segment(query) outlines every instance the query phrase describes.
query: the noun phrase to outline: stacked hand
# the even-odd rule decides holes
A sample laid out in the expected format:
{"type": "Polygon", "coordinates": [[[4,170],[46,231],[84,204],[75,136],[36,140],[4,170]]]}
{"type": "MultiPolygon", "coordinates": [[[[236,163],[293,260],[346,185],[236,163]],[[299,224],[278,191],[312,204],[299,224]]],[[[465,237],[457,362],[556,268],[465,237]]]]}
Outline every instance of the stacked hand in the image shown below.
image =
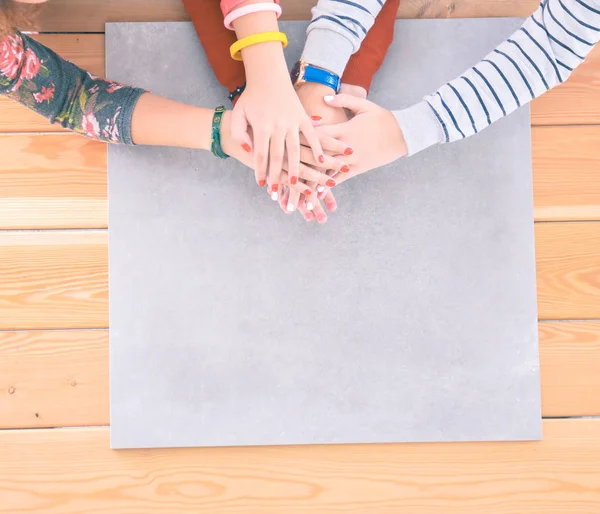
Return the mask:
{"type": "Polygon", "coordinates": [[[252,107],[253,93],[241,97],[233,113],[226,113],[223,119],[222,144],[225,152],[255,170],[257,182],[261,187],[268,183],[267,190],[273,200],[278,200],[283,211],[290,214],[297,207],[307,221],[327,222],[327,215],[319,200],[323,200],[330,213],[336,210],[337,205],[330,188],[367,171],[386,165],[407,154],[406,144],[401,129],[392,113],[365,99],[360,90],[357,97],[352,94],[331,95],[331,89],[325,86],[307,83],[301,86],[294,98],[277,105],[281,115],[280,121],[270,124],[269,119],[280,119],[273,111],[266,111],[252,107]],[[259,130],[247,128],[251,116],[259,130]],[[298,111],[297,104],[301,105],[303,112],[298,111]],[[311,124],[310,130],[306,125],[307,119],[311,124]],[[347,110],[352,117],[348,121],[347,110]],[[258,122],[263,117],[264,125],[258,122]]]}

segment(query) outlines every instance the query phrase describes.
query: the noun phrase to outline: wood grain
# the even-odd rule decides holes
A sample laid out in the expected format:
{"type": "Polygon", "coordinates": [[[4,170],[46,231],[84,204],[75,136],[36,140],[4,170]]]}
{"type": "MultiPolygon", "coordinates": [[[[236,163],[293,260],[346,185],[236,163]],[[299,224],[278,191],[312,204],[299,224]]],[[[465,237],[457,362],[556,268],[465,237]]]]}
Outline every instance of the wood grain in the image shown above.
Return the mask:
{"type": "Polygon", "coordinates": [[[0,428],[50,427],[64,426],[107,425],[109,420],[108,357],[108,330],[67,330],[62,331],[0,332],[0,428]]]}
{"type": "Polygon", "coordinates": [[[569,126],[567,127],[534,127],[532,131],[532,144],[534,191],[535,219],[539,221],[580,220],[600,220],[600,146],[600,126],[569,126]]]}
{"type": "MultiPolygon", "coordinates": [[[[9,232],[0,233],[0,330],[67,328],[107,328],[107,235],[105,231],[83,231],[27,233],[9,232]]],[[[600,319],[600,222],[546,223],[536,225],[538,304],[540,319],[600,319]]]]}
{"type": "Polygon", "coordinates": [[[61,232],[28,232],[30,233],[8,232],[0,233],[0,329],[11,330],[34,328],[84,328],[107,327],[108,320],[107,255],[107,235],[105,231],[61,232]]]}
{"type": "Polygon", "coordinates": [[[541,322],[539,326],[540,346],[540,356],[543,415],[554,417],[577,416],[600,416],[600,322],[541,322]]]}
{"type": "MultiPolygon", "coordinates": [[[[183,21],[188,19],[182,4],[179,0],[104,0],[100,2],[93,0],[53,0],[52,4],[47,6],[40,20],[39,27],[42,32],[104,32],[104,23],[114,21],[183,21]]],[[[532,13],[540,3],[536,0],[402,0],[398,14],[399,18],[431,18],[508,17],[525,17],[532,13]]],[[[304,20],[310,19],[310,10],[316,0],[282,0],[283,15],[281,19],[304,20]]]]}
{"type": "MultiPolygon", "coordinates": [[[[33,38],[48,46],[57,53],[95,75],[103,76],[105,72],[104,41],[104,34],[64,34],[60,35],[54,34],[35,35],[33,38]]],[[[50,125],[46,119],[16,102],[0,95],[0,132],[52,132],[65,131],[58,125],[50,125]]]]}
{"type": "Polygon", "coordinates": [[[367,513],[372,514],[521,514],[597,514],[600,507],[600,420],[548,420],[544,422],[544,440],[539,442],[357,445],[110,451],[108,428],[0,431],[0,513],[11,514],[18,512],[53,514],[160,514],[258,514],[291,512],[301,514],[367,513]]]}
{"type": "Polygon", "coordinates": [[[574,71],[566,82],[534,100],[531,106],[532,125],[588,124],[600,124],[600,46],[596,46],[589,54],[586,61],[574,71]]]}
{"type": "Polygon", "coordinates": [[[539,315],[541,319],[600,319],[600,222],[570,222],[568,223],[545,223],[537,224],[535,233],[536,237],[538,300],[539,315]]]}
{"type": "Polygon", "coordinates": [[[59,134],[55,135],[0,135],[0,153],[3,157],[0,161],[0,229],[55,228],[105,228],[107,224],[107,168],[106,145],[77,135],[59,134]]]}
{"type": "MultiPolygon", "coordinates": [[[[102,143],[94,142],[77,135],[65,134],[45,135],[12,134],[0,136],[0,155],[6,156],[0,162],[0,229],[91,228],[107,228],[106,146],[102,143]]],[[[562,126],[558,127],[533,127],[532,135],[535,205],[535,219],[556,221],[567,220],[600,220],[600,154],[597,150],[600,146],[600,126],[562,126]]]]}
{"type": "MultiPolygon", "coordinates": [[[[0,428],[22,428],[109,425],[108,330],[59,330],[55,331],[34,331],[0,332],[0,428]]],[[[553,417],[600,415],[600,322],[539,322],[543,415],[553,417]]]]}
{"type": "MultiPolygon", "coordinates": [[[[532,125],[596,124],[600,124],[600,46],[592,51],[587,61],[574,72],[572,77],[563,85],[535,100],[532,104],[532,125]]],[[[61,55],[96,75],[103,76],[105,68],[104,35],[100,34],[74,34],[48,35],[34,36],[61,55]]],[[[45,119],[13,101],[0,96],[0,132],[54,132],[63,130],[60,126],[49,124],[45,119]]],[[[82,8],[87,2],[80,2],[82,8]]]]}

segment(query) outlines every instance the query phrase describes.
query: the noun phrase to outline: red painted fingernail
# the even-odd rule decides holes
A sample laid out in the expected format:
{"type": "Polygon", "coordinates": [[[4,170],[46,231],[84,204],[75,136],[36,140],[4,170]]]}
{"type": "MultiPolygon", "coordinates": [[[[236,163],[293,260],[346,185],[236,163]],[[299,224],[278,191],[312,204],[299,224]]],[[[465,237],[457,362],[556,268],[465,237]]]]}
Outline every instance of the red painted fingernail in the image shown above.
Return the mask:
{"type": "Polygon", "coordinates": [[[290,183],[293,185],[295,185],[297,182],[298,178],[296,176],[292,176],[290,179],[290,183]]]}
{"type": "Polygon", "coordinates": [[[336,182],[335,181],[330,179],[326,183],[326,185],[330,187],[334,187],[336,184],[336,182]]]}
{"type": "Polygon", "coordinates": [[[258,184],[260,187],[264,187],[266,183],[266,181],[264,180],[260,180],[259,179],[258,184]]]}
{"type": "Polygon", "coordinates": [[[279,184],[273,184],[271,187],[273,192],[278,192],[279,188],[279,184]]]}
{"type": "Polygon", "coordinates": [[[245,143],[241,145],[243,149],[247,152],[251,152],[251,148],[249,144],[247,143],[245,143]]]}
{"type": "Polygon", "coordinates": [[[304,192],[305,195],[310,195],[312,192],[312,190],[310,189],[306,189],[304,192]]]}
{"type": "Polygon", "coordinates": [[[341,171],[345,173],[348,173],[350,171],[350,167],[348,165],[344,165],[341,167],[341,171]]]}
{"type": "Polygon", "coordinates": [[[321,163],[324,163],[325,159],[323,155],[321,155],[318,157],[318,161],[321,163]]]}
{"type": "Polygon", "coordinates": [[[344,154],[347,155],[352,155],[353,153],[353,149],[351,148],[347,148],[344,150],[344,154]]]}
{"type": "Polygon", "coordinates": [[[311,119],[315,121],[320,121],[322,118],[319,116],[313,115],[315,116],[311,116],[311,119]]]}

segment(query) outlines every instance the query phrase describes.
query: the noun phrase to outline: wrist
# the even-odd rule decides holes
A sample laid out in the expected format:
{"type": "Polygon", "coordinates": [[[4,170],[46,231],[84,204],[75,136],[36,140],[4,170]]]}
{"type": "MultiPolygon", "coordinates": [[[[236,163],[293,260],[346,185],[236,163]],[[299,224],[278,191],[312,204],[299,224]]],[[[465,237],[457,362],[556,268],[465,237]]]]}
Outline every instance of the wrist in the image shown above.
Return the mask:
{"type": "Polygon", "coordinates": [[[366,89],[361,86],[344,83],[343,82],[340,88],[340,93],[347,94],[359,98],[366,99],[368,94],[366,89]]]}
{"type": "Polygon", "coordinates": [[[283,81],[291,83],[283,50],[282,44],[277,41],[252,45],[242,50],[243,61],[245,69],[247,84],[251,87],[254,83],[266,81],[279,83],[283,81]]]}
{"type": "Polygon", "coordinates": [[[231,110],[226,110],[223,114],[220,128],[221,140],[221,147],[225,154],[230,155],[234,155],[234,146],[235,144],[231,135],[231,110]]]}
{"type": "Polygon", "coordinates": [[[333,88],[323,84],[310,82],[305,82],[295,88],[297,92],[299,97],[317,96],[322,97],[331,95],[336,94],[333,88]]]}

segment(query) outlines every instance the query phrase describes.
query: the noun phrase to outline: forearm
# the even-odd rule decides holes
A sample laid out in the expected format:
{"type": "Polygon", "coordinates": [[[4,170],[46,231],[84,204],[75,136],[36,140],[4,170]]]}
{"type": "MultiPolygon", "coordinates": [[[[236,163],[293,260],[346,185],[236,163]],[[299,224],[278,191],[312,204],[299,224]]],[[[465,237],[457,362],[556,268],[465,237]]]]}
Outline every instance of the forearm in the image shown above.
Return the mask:
{"type": "Polygon", "coordinates": [[[363,41],[358,51],[352,55],[344,71],[342,82],[348,85],[358,86],[368,93],[374,76],[380,68],[386,56],[394,37],[395,22],[400,0],[387,0],[381,11],[376,18],[374,24],[363,41]]]}
{"type": "Polygon", "coordinates": [[[364,39],[375,22],[375,19],[381,10],[385,0],[358,0],[351,2],[341,2],[333,0],[320,0],[312,11],[312,20],[307,30],[307,38],[302,55],[303,60],[315,66],[325,68],[341,77],[352,54],[358,51],[364,39]]]}
{"type": "Polygon", "coordinates": [[[211,128],[214,110],[191,106],[170,100],[147,92],[138,101],[132,116],[131,132],[134,144],[139,145],[173,146],[206,150],[210,150],[211,128]]]}
{"type": "Polygon", "coordinates": [[[57,123],[68,129],[98,140],[116,143],[131,144],[131,117],[139,97],[145,92],[141,89],[124,86],[95,77],[87,72],[60,57],[50,49],[25,35],[16,33],[5,36],[0,43],[0,93],[12,98],[46,118],[52,123],[57,123]]]}
{"type": "Polygon", "coordinates": [[[241,62],[230,59],[229,47],[237,40],[234,32],[229,30],[224,26],[222,13],[217,0],[183,0],[185,8],[193,23],[208,60],[218,81],[226,88],[229,93],[244,85],[246,80],[244,66],[241,62]]]}
{"type": "Polygon", "coordinates": [[[407,141],[409,153],[413,154],[432,144],[459,140],[479,132],[500,118],[507,115],[566,80],[575,68],[580,65],[600,38],[600,0],[546,0],[533,15],[526,20],[522,27],[475,66],[466,71],[459,77],[443,86],[433,95],[426,97],[423,102],[403,111],[394,112],[407,141]]]}
{"type": "MultiPolygon", "coordinates": [[[[282,43],[277,41],[272,41],[249,46],[242,50],[242,55],[247,81],[249,86],[264,79],[265,72],[275,79],[287,77],[289,81],[289,75],[284,55],[282,43]]],[[[240,17],[232,23],[238,39],[265,32],[279,32],[276,13],[270,12],[259,12],[240,17]]],[[[239,6],[243,6],[264,1],[265,0],[248,0],[239,6]]]]}

